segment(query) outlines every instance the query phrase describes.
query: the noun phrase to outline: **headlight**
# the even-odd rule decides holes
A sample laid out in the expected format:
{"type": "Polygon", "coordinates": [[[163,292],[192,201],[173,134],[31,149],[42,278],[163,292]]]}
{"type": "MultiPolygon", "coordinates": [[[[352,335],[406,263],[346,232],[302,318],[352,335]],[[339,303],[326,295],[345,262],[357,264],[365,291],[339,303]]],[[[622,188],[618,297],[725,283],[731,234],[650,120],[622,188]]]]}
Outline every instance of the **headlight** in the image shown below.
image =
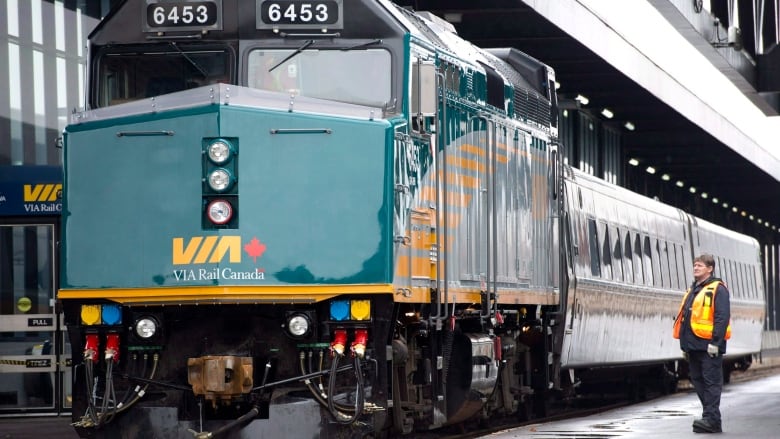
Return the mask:
{"type": "Polygon", "coordinates": [[[143,317],[136,321],[134,330],[135,330],[136,335],[142,339],[149,339],[155,335],[158,329],[157,325],[157,321],[153,318],[149,317],[143,317]]]}
{"type": "Polygon", "coordinates": [[[287,329],[290,335],[297,338],[303,337],[307,335],[310,331],[311,323],[309,317],[304,314],[293,314],[288,316],[287,323],[287,329]]]}
{"type": "Polygon", "coordinates": [[[227,200],[218,199],[211,202],[207,207],[207,215],[210,221],[218,225],[226,224],[230,221],[233,215],[233,209],[231,205],[227,200]]]}
{"type": "Polygon", "coordinates": [[[230,158],[231,154],[231,148],[229,144],[224,141],[219,140],[209,145],[207,149],[207,153],[210,160],[214,163],[220,165],[227,162],[230,158]]]}
{"type": "Polygon", "coordinates": [[[231,187],[233,180],[232,176],[229,171],[223,168],[217,168],[210,173],[208,177],[208,183],[212,190],[219,192],[223,192],[231,187]]]}

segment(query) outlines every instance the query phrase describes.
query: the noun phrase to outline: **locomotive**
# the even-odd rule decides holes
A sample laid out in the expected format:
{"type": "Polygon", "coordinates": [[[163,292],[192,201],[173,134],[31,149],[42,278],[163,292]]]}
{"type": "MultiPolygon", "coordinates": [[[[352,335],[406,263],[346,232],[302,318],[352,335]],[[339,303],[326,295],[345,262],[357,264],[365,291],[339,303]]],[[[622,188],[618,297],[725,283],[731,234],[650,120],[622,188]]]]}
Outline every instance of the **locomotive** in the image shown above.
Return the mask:
{"type": "Polygon", "coordinates": [[[433,15],[404,9],[386,0],[126,0],[115,7],[90,34],[86,109],[73,115],[63,134],[64,160],[61,303],[73,353],[73,424],[81,437],[396,437],[501,415],[527,418],[544,414],[550,400],[575,393],[606,377],[639,386],[675,386],[683,357],[671,335],[673,319],[692,271],[692,256],[706,251],[718,257],[718,273],[732,289],[732,333],[727,360],[734,367],[746,367],[760,348],[765,303],[757,241],[572,169],[561,158],[554,70],[516,49],[481,49],[459,38],[451,25],[433,15]]]}

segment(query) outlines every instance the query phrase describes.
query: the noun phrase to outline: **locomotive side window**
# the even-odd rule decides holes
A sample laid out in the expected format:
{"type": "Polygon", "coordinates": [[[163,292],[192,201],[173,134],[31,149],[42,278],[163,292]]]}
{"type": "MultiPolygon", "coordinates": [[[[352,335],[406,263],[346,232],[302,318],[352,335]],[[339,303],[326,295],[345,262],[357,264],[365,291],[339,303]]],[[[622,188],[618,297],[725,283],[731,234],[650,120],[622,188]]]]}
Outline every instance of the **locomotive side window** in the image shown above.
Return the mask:
{"type": "Polygon", "coordinates": [[[255,49],[248,54],[248,87],[271,91],[278,91],[296,95],[374,106],[384,106],[391,101],[391,80],[392,74],[390,53],[384,49],[342,50],[314,50],[310,49],[299,51],[289,49],[279,50],[255,49]]]}
{"type": "Polygon", "coordinates": [[[130,51],[125,49],[121,52],[104,54],[100,57],[96,93],[96,98],[92,104],[97,107],[102,107],[160,95],[220,82],[230,82],[230,56],[227,50],[207,50],[187,48],[167,44],[159,46],[159,51],[150,51],[148,47],[143,51],[130,51]]]}

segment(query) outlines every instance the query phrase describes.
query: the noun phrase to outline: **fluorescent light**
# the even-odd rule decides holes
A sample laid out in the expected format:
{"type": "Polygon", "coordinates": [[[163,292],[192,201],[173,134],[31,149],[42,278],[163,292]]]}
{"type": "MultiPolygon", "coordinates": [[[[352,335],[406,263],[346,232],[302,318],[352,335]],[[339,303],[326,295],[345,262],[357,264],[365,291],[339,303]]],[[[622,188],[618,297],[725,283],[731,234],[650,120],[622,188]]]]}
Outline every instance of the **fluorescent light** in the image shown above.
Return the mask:
{"type": "Polygon", "coordinates": [[[589,101],[590,100],[586,97],[580,94],[579,94],[575,97],[575,101],[579,102],[582,105],[588,105],[589,101]]]}
{"type": "Polygon", "coordinates": [[[649,165],[646,169],[646,172],[650,174],[655,174],[656,170],[654,167],[650,166],[649,165]]]}
{"type": "Polygon", "coordinates": [[[630,158],[628,162],[630,165],[634,166],[638,166],[639,162],[639,160],[635,158],[630,158]]]}
{"type": "Polygon", "coordinates": [[[625,122],[624,126],[627,130],[631,131],[635,130],[635,126],[632,122],[628,121],[626,122],[625,122]]]}
{"type": "Polygon", "coordinates": [[[604,108],[601,112],[602,115],[607,118],[610,119],[614,117],[614,113],[610,110],[608,108],[604,108]]]}

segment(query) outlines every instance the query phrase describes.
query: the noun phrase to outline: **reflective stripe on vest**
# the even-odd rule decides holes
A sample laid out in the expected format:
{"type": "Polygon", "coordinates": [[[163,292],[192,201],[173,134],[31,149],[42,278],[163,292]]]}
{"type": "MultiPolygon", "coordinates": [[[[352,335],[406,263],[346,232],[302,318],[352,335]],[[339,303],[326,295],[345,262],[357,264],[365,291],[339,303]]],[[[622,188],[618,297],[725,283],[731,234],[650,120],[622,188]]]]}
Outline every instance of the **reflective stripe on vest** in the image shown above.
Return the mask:
{"type": "MultiPolygon", "coordinates": [[[[690,324],[692,331],[697,337],[709,340],[712,338],[712,334],[714,323],[714,305],[715,295],[717,288],[721,283],[720,281],[714,281],[703,287],[697,294],[693,301],[691,308],[690,324]]],[[[680,328],[683,312],[683,308],[691,291],[689,287],[682,301],[678,315],[674,325],[673,336],[679,339],[680,333],[680,328]]],[[[729,321],[724,339],[728,340],[731,335],[731,327],[729,321]]]]}

